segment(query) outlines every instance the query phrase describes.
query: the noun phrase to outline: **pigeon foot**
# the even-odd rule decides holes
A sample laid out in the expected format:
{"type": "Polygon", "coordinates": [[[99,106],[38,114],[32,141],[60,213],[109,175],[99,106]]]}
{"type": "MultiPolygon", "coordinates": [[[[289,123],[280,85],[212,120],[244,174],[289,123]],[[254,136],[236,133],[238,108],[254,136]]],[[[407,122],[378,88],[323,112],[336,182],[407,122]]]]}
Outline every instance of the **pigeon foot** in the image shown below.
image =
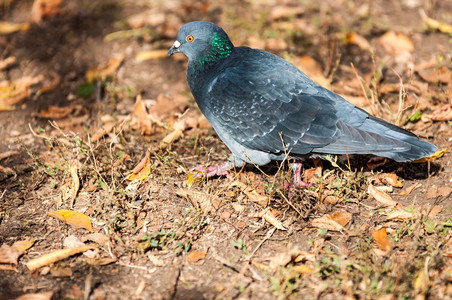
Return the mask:
{"type": "Polygon", "coordinates": [[[234,179],[233,178],[231,174],[228,172],[233,168],[229,163],[225,163],[217,166],[210,166],[206,168],[202,166],[198,166],[194,169],[201,172],[208,178],[210,178],[216,176],[225,176],[230,180],[234,179]]]}

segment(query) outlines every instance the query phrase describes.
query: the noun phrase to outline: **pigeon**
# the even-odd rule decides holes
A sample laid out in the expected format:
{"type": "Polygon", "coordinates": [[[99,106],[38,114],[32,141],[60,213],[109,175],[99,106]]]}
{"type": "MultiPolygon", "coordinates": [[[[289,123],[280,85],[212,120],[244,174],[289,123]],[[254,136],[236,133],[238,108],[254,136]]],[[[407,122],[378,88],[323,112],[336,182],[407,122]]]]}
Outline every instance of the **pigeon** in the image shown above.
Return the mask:
{"type": "Polygon", "coordinates": [[[206,170],[208,176],[221,175],[228,175],[227,171],[235,167],[242,167],[245,163],[263,166],[274,160],[283,160],[288,157],[300,162],[308,158],[323,157],[327,155],[358,154],[368,154],[389,158],[398,162],[408,162],[429,156],[437,151],[437,146],[419,139],[412,133],[372,115],[350,103],[337,94],[317,84],[301,71],[289,62],[269,52],[247,47],[235,47],[223,29],[214,23],[203,21],[195,21],[183,25],[178,32],[176,40],[168,52],[168,56],[181,52],[188,58],[187,73],[188,84],[197,104],[220,138],[233,153],[228,161],[220,166],[210,167],[206,170]]]}

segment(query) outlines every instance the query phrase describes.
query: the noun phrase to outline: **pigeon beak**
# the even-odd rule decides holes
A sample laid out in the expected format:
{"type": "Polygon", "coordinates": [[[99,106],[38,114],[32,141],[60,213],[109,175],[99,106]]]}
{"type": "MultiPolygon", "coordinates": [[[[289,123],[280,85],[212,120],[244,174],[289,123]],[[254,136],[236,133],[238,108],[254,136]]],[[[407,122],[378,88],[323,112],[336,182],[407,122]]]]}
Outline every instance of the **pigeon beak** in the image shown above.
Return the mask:
{"type": "Polygon", "coordinates": [[[172,46],[169,50],[168,52],[168,56],[170,56],[176,53],[179,53],[180,52],[179,48],[181,45],[181,43],[180,42],[176,40],[172,46]]]}

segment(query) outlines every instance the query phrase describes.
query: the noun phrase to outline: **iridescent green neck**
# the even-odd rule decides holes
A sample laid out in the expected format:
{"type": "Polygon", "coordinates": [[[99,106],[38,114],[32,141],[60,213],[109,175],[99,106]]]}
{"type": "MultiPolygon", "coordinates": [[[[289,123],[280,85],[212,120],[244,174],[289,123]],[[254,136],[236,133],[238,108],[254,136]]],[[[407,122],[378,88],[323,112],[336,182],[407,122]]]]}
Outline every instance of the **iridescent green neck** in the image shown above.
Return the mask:
{"type": "Polygon", "coordinates": [[[201,56],[197,62],[201,66],[210,64],[226,58],[232,53],[234,47],[228,37],[220,34],[216,34],[211,38],[210,48],[201,56]]]}

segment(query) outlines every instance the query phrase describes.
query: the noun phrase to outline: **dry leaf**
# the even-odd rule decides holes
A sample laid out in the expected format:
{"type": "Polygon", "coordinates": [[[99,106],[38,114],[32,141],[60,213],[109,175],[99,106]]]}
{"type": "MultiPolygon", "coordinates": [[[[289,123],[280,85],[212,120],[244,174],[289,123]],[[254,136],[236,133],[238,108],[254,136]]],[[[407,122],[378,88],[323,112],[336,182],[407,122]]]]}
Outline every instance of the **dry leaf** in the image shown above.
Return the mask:
{"type": "Polygon", "coordinates": [[[210,212],[214,209],[218,209],[219,204],[217,200],[211,195],[204,192],[200,192],[187,190],[183,189],[178,189],[175,193],[179,196],[185,198],[191,202],[193,206],[198,207],[200,207],[202,211],[204,214],[208,214],[210,212]]]}
{"type": "Polygon", "coordinates": [[[342,226],[344,226],[349,223],[352,218],[352,214],[351,214],[347,212],[340,211],[338,212],[330,213],[329,215],[331,218],[333,220],[342,226]]]}
{"type": "Polygon", "coordinates": [[[272,211],[270,208],[266,208],[259,212],[250,214],[249,217],[256,218],[262,218],[271,224],[276,228],[280,230],[287,230],[278,219],[277,220],[275,214],[279,212],[277,212],[272,211]]]}
{"type": "Polygon", "coordinates": [[[412,220],[412,219],[417,217],[417,214],[413,212],[406,211],[399,203],[392,211],[388,213],[386,219],[388,220],[399,221],[403,221],[412,220]]]}
{"type": "Polygon", "coordinates": [[[0,248],[0,263],[17,264],[18,260],[19,257],[28,249],[34,244],[34,240],[25,240],[21,241],[17,241],[11,246],[6,245],[8,244],[3,244],[0,248]]]}
{"type": "Polygon", "coordinates": [[[413,190],[417,188],[422,186],[422,184],[414,184],[409,187],[402,191],[401,191],[399,195],[403,196],[406,195],[410,194],[413,190]]]}
{"type": "Polygon", "coordinates": [[[16,62],[16,58],[14,56],[10,56],[10,57],[5,58],[7,59],[0,60],[0,71],[10,66],[10,65],[15,63],[16,62]]]}
{"type": "Polygon", "coordinates": [[[436,216],[441,212],[443,207],[439,205],[434,205],[433,207],[429,207],[427,212],[428,214],[426,215],[430,218],[432,218],[436,216]]]}
{"type": "Polygon", "coordinates": [[[168,50],[152,50],[148,51],[144,51],[137,54],[135,58],[140,62],[152,59],[156,59],[165,58],[168,56],[168,50]]]}
{"type": "Polygon", "coordinates": [[[292,267],[292,270],[300,274],[307,274],[312,273],[315,271],[312,268],[306,265],[297,265],[292,267]]]}
{"type": "Polygon", "coordinates": [[[445,66],[440,66],[442,67],[423,70],[419,70],[418,73],[421,78],[427,82],[434,83],[448,83],[451,81],[452,77],[452,72],[445,66]]]}
{"type": "Polygon", "coordinates": [[[427,192],[427,199],[431,199],[439,197],[443,197],[445,198],[449,196],[452,192],[452,187],[448,186],[443,186],[439,187],[435,185],[434,185],[430,187],[427,192]]]}
{"type": "Polygon", "coordinates": [[[90,250],[96,248],[91,246],[85,246],[83,247],[74,248],[66,249],[60,249],[44,255],[38,258],[30,260],[26,265],[28,269],[32,272],[43,266],[45,266],[61,260],[70,256],[90,250]]]}
{"type": "Polygon", "coordinates": [[[266,207],[269,200],[269,197],[266,195],[262,195],[258,193],[255,189],[249,186],[242,182],[238,181],[232,181],[230,185],[231,187],[235,186],[239,187],[242,192],[248,197],[248,199],[259,204],[260,206],[265,208],[266,207]]]}
{"type": "Polygon", "coordinates": [[[72,106],[63,107],[51,106],[46,110],[42,110],[38,113],[40,118],[51,119],[62,119],[68,117],[71,113],[75,111],[77,112],[81,110],[83,106],[79,105],[70,105],[72,106]]]}
{"type": "Polygon", "coordinates": [[[439,150],[433,154],[427,157],[426,157],[413,161],[415,163],[423,163],[429,161],[435,160],[441,158],[444,154],[449,152],[449,148],[446,148],[439,150]]]}
{"type": "Polygon", "coordinates": [[[72,160],[70,163],[69,168],[72,180],[71,188],[69,192],[62,197],[64,201],[69,200],[70,200],[70,207],[72,208],[79,190],[80,186],[80,182],[78,174],[78,171],[80,163],[76,160],[72,160]],[[66,195],[70,198],[66,199],[66,195]]]}
{"type": "Polygon", "coordinates": [[[401,54],[404,52],[414,52],[414,46],[412,42],[409,37],[402,33],[397,33],[393,31],[389,31],[379,38],[379,42],[383,47],[386,52],[392,55],[396,56],[401,54]]]}
{"type": "Polygon", "coordinates": [[[207,248],[206,250],[198,251],[192,251],[186,258],[187,262],[191,263],[195,263],[199,261],[204,259],[205,258],[207,253],[207,248]]]}
{"type": "Polygon", "coordinates": [[[146,135],[148,135],[152,133],[152,121],[148,118],[148,114],[144,103],[142,99],[141,95],[137,95],[136,102],[132,113],[134,118],[133,117],[132,124],[132,128],[138,131],[142,132],[146,135]]]}
{"type": "Polygon", "coordinates": [[[311,221],[311,226],[322,229],[330,230],[335,231],[341,231],[345,228],[344,227],[333,219],[331,215],[325,215],[323,216],[315,219],[311,221]]]}
{"type": "Polygon", "coordinates": [[[349,44],[354,44],[356,45],[363,50],[370,50],[371,48],[371,47],[369,43],[366,38],[365,38],[361,35],[355,32],[351,32],[346,35],[346,43],[349,44]]]}
{"type": "Polygon", "coordinates": [[[398,180],[398,176],[394,173],[383,173],[372,177],[371,180],[375,179],[380,181],[384,184],[388,184],[392,186],[393,187],[403,187],[403,184],[398,180]]]}
{"type": "Polygon", "coordinates": [[[397,205],[397,202],[393,200],[392,199],[389,195],[384,192],[379,190],[374,186],[371,184],[369,184],[368,191],[369,195],[371,196],[384,207],[388,207],[397,205]]]}
{"type": "Polygon", "coordinates": [[[392,243],[390,239],[388,237],[387,232],[385,227],[382,227],[373,234],[373,237],[376,242],[379,249],[384,251],[388,251],[392,249],[392,243]]]}
{"type": "Polygon", "coordinates": [[[150,174],[150,171],[153,164],[149,161],[147,161],[147,164],[137,173],[135,173],[131,172],[131,173],[127,175],[126,179],[130,181],[139,180],[137,181],[142,181],[147,178],[150,174]]]}
{"type": "Polygon", "coordinates": [[[37,93],[37,95],[39,95],[45,93],[50,92],[56,89],[60,83],[60,76],[56,73],[52,71],[50,72],[51,80],[51,81],[46,82],[45,80],[43,84],[41,87],[40,87],[37,93]]]}
{"type": "MultiPolygon", "coordinates": [[[[305,253],[304,251],[301,251],[296,248],[286,250],[271,257],[270,259],[269,268],[274,269],[281,266],[287,266],[289,263],[296,262],[294,263],[303,261],[303,259],[297,259],[305,253]]],[[[314,255],[314,262],[315,260],[315,253],[314,255]]],[[[307,259],[311,262],[313,260],[307,259]]]]}
{"type": "Polygon", "coordinates": [[[63,1],[64,0],[35,0],[32,7],[31,15],[29,21],[32,23],[39,23],[44,17],[48,17],[53,16],[61,12],[60,6],[63,1]]]}
{"type": "Polygon", "coordinates": [[[85,214],[69,210],[56,210],[58,211],[48,212],[47,215],[54,217],[68,224],[77,228],[83,228],[88,230],[89,231],[93,232],[92,224],[90,219],[85,214]]]}
{"type": "Polygon", "coordinates": [[[436,121],[447,121],[452,120],[452,103],[450,103],[439,107],[435,109],[431,115],[427,116],[426,116],[429,120],[436,121]]]}
{"type": "Polygon", "coordinates": [[[20,102],[32,94],[31,86],[32,86],[42,81],[45,78],[41,75],[35,77],[27,76],[21,78],[13,81],[0,81],[0,105],[4,107],[12,106],[20,102]]]}
{"type": "Polygon", "coordinates": [[[95,132],[91,137],[91,141],[94,142],[98,141],[100,139],[105,135],[111,133],[116,124],[115,122],[107,122],[107,123],[97,130],[95,132]]]}
{"type": "Polygon", "coordinates": [[[197,182],[202,180],[203,179],[205,174],[204,173],[200,171],[196,171],[195,173],[189,173],[187,176],[186,182],[188,187],[190,188],[193,184],[197,182]]]}
{"type": "Polygon", "coordinates": [[[450,25],[443,23],[431,18],[426,15],[424,10],[420,8],[419,12],[424,22],[428,27],[433,29],[438,30],[444,33],[452,34],[452,25],[450,25]]]}
{"type": "Polygon", "coordinates": [[[92,241],[100,245],[100,246],[104,246],[109,242],[109,238],[105,235],[101,233],[92,233],[82,237],[82,241],[84,242],[88,241],[92,241]]]}
{"type": "Polygon", "coordinates": [[[414,288],[416,293],[419,294],[423,294],[424,296],[423,298],[425,299],[425,295],[428,291],[429,287],[429,282],[428,265],[430,258],[431,257],[427,257],[424,263],[424,267],[420,272],[417,277],[414,283],[414,288]]]}
{"type": "Polygon", "coordinates": [[[29,29],[29,24],[27,23],[13,23],[2,21],[0,21],[0,35],[5,35],[13,33],[17,31],[25,31],[29,29]]]}
{"type": "Polygon", "coordinates": [[[114,74],[121,64],[124,58],[124,55],[122,55],[116,59],[110,59],[110,60],[107,66],[98,67],[91,69],[87,72],[85,76],[88,83],[91,83],[95,81],[104,81],[108,78],[112,78],[114,74]]]}

